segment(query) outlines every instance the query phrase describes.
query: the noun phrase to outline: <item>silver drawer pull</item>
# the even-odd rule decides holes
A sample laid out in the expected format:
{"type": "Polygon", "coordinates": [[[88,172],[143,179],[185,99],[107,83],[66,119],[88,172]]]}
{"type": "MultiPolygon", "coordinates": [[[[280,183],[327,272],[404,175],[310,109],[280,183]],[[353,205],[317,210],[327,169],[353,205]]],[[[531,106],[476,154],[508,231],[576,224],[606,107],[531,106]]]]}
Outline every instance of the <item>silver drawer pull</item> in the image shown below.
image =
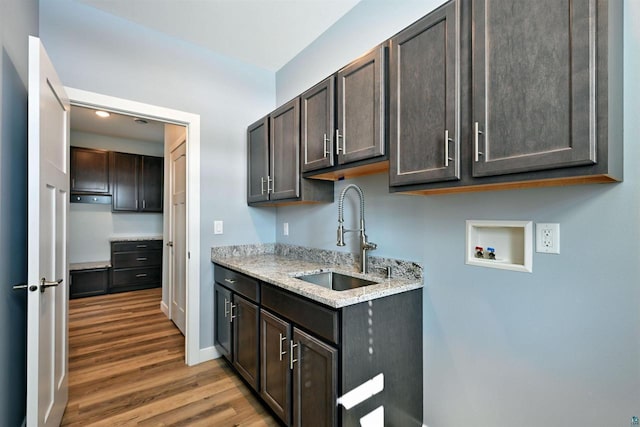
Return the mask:
{"type": "Polygon", "coordinates": [[[283,360],[283,356],[287,354],[287,352],[285,351],[283,351],[283,342],[287,340],[287,339],[286,335],[284,338],[280,332],[279,337],[279,360],[281,361],[283,360]]]}
{"type": "Polygon", "coordinates": [[[147,248],[147,245],[145,244],[140,244],[135,247],[137,248],[147,248]]]}
{"type": "Polygon", "coordinates": [[[236,280],[235,279],[231,279],[225,278],[224,281],[230,284],[235,284],[236,282],[236,280]]]}
{"type": "Polygon", "coordinates": [[[136,278],[148,277],[147,276],[147,274],[146,273],[142,273],[140,274],[136,274],[136,278]]]}
{"type": "Polygon", "coordinates": [[[138,261],[146,261],[149,259],[145,257],[140,257],[135,259],[138,261]]]}
{"type": "Polygon", "coordinates": [[[229,311],[228,307],[230,302],[225,298],[224,301],[224,316],[226,319],[229,315],[229,311]]]}
{"type": "Polygon", "coordinates": [[[294,359],[294,350],[297,346],[298,348],[298,344],[294,344],[293,341],[290,341],[290,368],[292,371],[294,367],[294,363],[298,362],[298,359],[294,359]]]}
{"type": "Polygon", "coordinates": [[[475,121],[474,126],[474,161],[477,162],[479,161],[479,156],[483,156],[484,154],[483,152],[479,151],[479,135],[483,135],[483,133],[479,128],[479,123],[475,121]]]}

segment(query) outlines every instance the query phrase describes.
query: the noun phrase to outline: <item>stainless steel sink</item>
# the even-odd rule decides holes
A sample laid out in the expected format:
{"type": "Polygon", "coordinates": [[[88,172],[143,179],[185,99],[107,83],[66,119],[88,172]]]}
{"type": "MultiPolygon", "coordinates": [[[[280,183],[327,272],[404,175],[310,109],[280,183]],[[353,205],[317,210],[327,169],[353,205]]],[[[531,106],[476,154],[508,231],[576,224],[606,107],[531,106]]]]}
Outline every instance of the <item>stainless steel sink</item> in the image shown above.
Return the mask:
{"type": "Polygon", "coordinates": [[[377,283],[374,281],[368,280],[333,272],[322,272],[320,273],[299,276],[296,278],[313,284],[315,284],[330,289],[338,291],[343,291],[377,283]]]}

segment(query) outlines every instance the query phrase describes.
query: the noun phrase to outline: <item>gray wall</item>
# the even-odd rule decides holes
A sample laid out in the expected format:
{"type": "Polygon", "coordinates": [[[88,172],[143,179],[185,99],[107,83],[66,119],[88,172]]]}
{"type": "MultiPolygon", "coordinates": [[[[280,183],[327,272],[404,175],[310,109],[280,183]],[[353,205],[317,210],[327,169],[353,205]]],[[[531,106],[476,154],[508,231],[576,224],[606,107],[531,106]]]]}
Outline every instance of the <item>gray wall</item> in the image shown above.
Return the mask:
{"type": "Polygon", "coordinates": [[[0,426],[20,426],[26,414],[26,291],[13,292],[11,285],[26,281],[27,276],[26,263],[26,191],[27,121],[28,35],[38,35],[38,0],[0,0],[0,97],[0,426]]]}
{"type": "Polygon", "coordinates": [[[201,318],[201,347],[213,346],[213,269],[210,259],[210,248],[215,245],[262,242],[274,242],[274,210],[251,210],[246,207],[246,126],[273,108],[275,95],[275,79],[273,73],[202,49],[110,15],[76,1],[66,0],[40,0],[40,32],[42,40],[63,82],[67,86],[198,114],[201,118],[201,318]],[[213,219],[223,219],[225,234],[213,236],[213,219]]]}
{"type": "MultiPolygon", "coordinates": [[[[631,415],[640,415],[640,172],[638,168],[640,123],[640,83],[636,74],[640,66],[640,2],[625,0],[624,47],[625,182],[612,185],[595,185],[426,197],[387,194],[388,177],[380,175],[336,183],[336,197],[349,181],[362,185],[366,199],[367,227],[370,240],[379,244],[375,255],[416,260],[425,266],[424,315],[424,422],[430,427],[482,426],[563,427],[574,425],[587,427],[628,426],[631,415]],[[534,254],[533,273],[519,273],[464,265],[465,219],[526,220],[561,223],[561,255],[534,254]]],[[[277,104],[288,100],[434,8],[436,1],[385,2],[364,0],[277,73],[277,104]]],[[[277,210],[277,241],[336,250],[337,205],[326,206],[284,207],[277,210]],[[283,222],[289,222],[290,236],[282,236],[283,222]]],[[[355,239],[349,235],[351,246],[345,249],[356,252],[355,239]]],[[[354,215],[350,205],[344,215],[354,215]]]]}
{"type": "MultiPolygon", "coordinates": [[[[110,239],[114,237],[141,236],[162,236],[163,232],[162,225],[163,217],[162,213],[134,213],[124,212],[112,213],[111,205],[97,204],[71,203],[69,212],[68,241],[68,258],[70,263],[110,260],[110,239]]],[[[72,131],[70,135],[70,142],[72,146],[93,148],[162,157],[164,153],[164,141],[152,142],[118,138],[84,132],[72,131]]]]}

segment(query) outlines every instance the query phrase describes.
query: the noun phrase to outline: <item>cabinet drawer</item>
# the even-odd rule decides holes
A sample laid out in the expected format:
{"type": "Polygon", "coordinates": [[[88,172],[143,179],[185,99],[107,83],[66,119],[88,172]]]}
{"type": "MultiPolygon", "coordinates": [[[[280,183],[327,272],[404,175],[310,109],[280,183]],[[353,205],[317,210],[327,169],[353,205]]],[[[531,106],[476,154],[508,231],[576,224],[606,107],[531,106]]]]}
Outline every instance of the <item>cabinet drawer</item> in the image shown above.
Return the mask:
{"type": "Polygon", "coordinates": [[[234,271],[218,265],[215,265],[214,275],[215,281],[229,289],[255,302],[260,302],[260,290],[258,281],[234,271]]]}
{"type": "Polygon", "coordinates": [[[152,268],[139,268],[119,269],[121,270],[114,269],[112,272],[112,280],[111,287],[120,287],[152,283],[161,281],[162,272],[161,268],[154,267],[152,268]]]}
{"type": "Polygon", "coordinates": [[[317,335],[333,343],[337,344],[339,340],[338,319],[338,312],[330,309],[283,290],[267,285],[262,285],[262,306],[266,307],[295,323],[307,329],[317,335]]]}
{"type": "Polygon", "coordinates": [[[113,267],[116,268],[145,267],[162,265],[162,251],[158,250],[149,251],[129,252],[124,252],[114,253],[112,259],[113,267]]]}
{"type": "Polygon", "coordinates": [[[149,249],[162,249],[162,240],[146,240],[142,241],[118,242],[112,242],[112,251],[115,252],[140,251],[143,251],[149,249]]]}

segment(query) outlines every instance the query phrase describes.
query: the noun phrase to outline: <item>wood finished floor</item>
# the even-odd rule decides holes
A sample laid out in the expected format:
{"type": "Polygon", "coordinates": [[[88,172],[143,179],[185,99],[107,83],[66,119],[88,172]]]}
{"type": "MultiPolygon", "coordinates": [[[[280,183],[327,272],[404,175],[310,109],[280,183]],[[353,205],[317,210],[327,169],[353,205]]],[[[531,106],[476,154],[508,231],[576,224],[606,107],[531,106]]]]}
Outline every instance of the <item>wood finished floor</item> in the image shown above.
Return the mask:
{"type": "Polygon", "coordinates": [[[189,367],[184,362],[184,338],[174,325],[160,310],[161,289],[146,290],[71,300],[69,313],[69,400],[62,422],[62,426],[214,426],[269,427],[279,425],[228,366],[220,359],[189,367]]]}

